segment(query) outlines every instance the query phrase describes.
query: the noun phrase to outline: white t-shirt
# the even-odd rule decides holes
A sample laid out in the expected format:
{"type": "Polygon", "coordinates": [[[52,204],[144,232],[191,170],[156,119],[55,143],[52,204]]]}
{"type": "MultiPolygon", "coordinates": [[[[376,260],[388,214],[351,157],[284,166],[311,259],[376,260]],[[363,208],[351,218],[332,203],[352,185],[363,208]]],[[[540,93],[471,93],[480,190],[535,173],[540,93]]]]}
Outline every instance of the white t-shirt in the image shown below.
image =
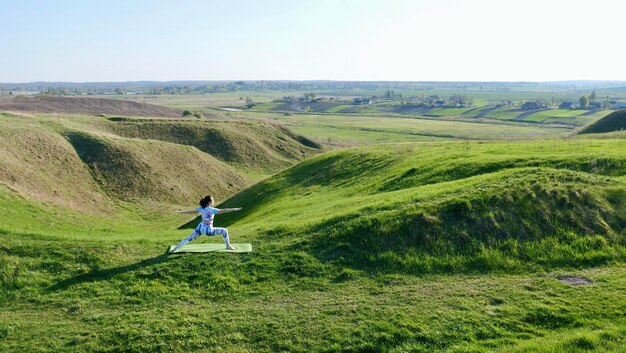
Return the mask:
{"type": "Polygon", "coordinates": [[[196,210],[201,214],[202,218],[202,221],[212,226],[214,217],[214,215],[218,213],[219,209],[210,207],[209,207],[204,208],[200,207],[196,210]]]}

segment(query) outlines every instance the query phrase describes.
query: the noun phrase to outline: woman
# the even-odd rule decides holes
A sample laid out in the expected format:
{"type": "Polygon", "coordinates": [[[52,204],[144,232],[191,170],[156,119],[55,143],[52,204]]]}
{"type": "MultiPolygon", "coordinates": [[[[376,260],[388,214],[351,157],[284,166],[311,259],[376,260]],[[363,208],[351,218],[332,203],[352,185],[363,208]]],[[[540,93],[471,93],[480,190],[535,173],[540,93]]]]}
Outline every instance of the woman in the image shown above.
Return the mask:
{"type": "Polygon", "coordinates": [[[200,213],[202,217],[202,220],[191,234],[186,238],[179,242],[171,252],[174,252],[187,243],[198,237],[204,233],[208,236],[212,235],[221,234],[224,240],[227,250],[236,250],[229,242],[228,230],[225,228],[213,227],[213,219],[215,214],[219,214],[241,210],[241,208],[232,208],[218,209],[212,207],[214,202],[212,196],[206,196],[200,200],[200,207],[194,210],[180,211],[175,212],[179,214],[191,214],[200,213]]]}

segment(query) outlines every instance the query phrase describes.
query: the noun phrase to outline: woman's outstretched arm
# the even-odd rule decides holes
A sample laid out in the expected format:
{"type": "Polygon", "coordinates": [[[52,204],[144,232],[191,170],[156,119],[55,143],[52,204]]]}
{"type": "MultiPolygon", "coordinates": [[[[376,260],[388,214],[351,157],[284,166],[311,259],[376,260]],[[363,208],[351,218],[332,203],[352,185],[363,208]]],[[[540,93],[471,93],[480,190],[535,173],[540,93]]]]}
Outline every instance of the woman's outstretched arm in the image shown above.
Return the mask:
{"type": "Polygon", "coordinates": [[[217,213],[219,214],[231,212],[238,211],[242,209],[241,207],[237,208],[229,208],[219,209],[219,211],[217,213]]]}
{"type": "Polygon", "coordinates": [[[197,213],[197,210],[186,210],[184,211],[176,211],[176,213],[181,214],[193,214],[197,213]]]}

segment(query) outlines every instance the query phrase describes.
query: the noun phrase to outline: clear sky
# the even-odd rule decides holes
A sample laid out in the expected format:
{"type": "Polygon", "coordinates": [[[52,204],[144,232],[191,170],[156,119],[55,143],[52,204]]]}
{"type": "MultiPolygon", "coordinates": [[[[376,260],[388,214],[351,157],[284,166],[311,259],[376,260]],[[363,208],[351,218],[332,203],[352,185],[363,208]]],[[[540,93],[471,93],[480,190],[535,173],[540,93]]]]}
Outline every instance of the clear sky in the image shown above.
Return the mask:
{"type": "Polygon", "coordinates": [[[626,40],[623,24],[626,5],[625,0],[526,0],[522,1],[504,0],[304,0],[144,1],[0,0],[0,82],[62,81],[85,82],[95,81],[182,80],[328,80],[476,81],[626,80],[626,40]]]}

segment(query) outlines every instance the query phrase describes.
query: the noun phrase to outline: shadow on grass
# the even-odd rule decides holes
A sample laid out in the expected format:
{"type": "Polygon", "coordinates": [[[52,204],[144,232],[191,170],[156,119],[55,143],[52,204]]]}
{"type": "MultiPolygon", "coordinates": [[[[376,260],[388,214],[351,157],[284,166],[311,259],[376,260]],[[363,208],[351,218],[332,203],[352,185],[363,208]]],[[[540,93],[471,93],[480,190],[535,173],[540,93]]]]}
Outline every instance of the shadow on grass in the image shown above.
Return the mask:
{"type": "Polygon", "coordinates": [[[168,254],[161,254],[161,255],[132,264],[124,266],[100,270],[93,270],[90,272],[78,275],[67,279],[50,286],[47,290],[51,292],[64,290],[72,286],[90,282],[96,282],[110,279],[118,275],[150,266],[162,263],[168,260],[168,254]]]}
{"type": "Polygon", "coordinates": [[[196,226],[197,228],[198,223],[202,221],[201,217],[199,216],[196,217],[190,221],[183,224],[176,228],[179,230],[184,229],[195,229],[196,226]]]}

